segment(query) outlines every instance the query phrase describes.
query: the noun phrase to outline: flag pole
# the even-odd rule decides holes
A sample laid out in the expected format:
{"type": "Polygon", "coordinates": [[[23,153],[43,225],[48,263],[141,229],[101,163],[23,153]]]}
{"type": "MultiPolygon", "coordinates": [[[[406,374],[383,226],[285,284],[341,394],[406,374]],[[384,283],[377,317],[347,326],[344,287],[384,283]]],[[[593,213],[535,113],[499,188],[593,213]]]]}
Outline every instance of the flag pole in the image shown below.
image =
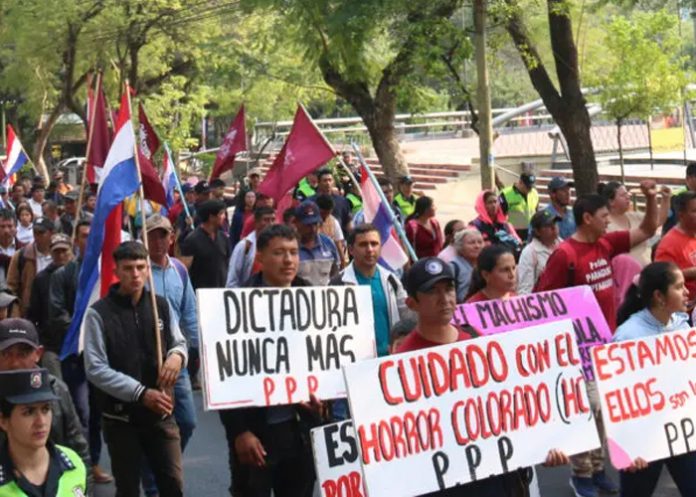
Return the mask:
{"type": "MultiPolygon", "coordinates": [[[[154,325],[155,341],[157,353],[157,364],[158,376],[161,371],[163,365],[162,356],[162,342],[159,330],[159,315],[157,306],[155,289],[153,276],[151,268],[152,263],[149,254],[149,247],[145,225],[145,202],[141,171],[139,159],[138,141],[134,139],[134,156],[139,182],[139,188],[140,204],[142,223],[142,232],[141,232],[143,244],[148,254],[147,260],[148,264],[148,283],[150,287],[150,296],[154,319],[154,325]]],[[[128,79],[125,80],[125,90],[127,94],[129,113],[132,120],[132,106],[130,90],[128,79]]]]}
{"type": "Polygon", "coordinates": [[[419,260],[406,235],[403,227],[396,217],[377,180],[373,173],[365,161],[359,148],[355,142],[352,142],[351,145],[356,156],[367,173],[370,180],[373,184],[379,196],[381,201],[386,208],[399,237],[407,250],[409,255],[414,262],[419,260]]]}
{"type": "MultiPolygon", "coordinates": [[[[98,97],[95,95],[93,102],[89,110],[88,121],[88,133],[85,160],[83,168],[80,189],[78,199],[76,217],[72,232],[72,239],[74,240],[76,236],[77,226],[80,220],[81,214],[82,203],[84,199],[84,194],[86,187],[87,168],[92,145],[94,128],[94,124],[96,112],[96,107],[95,103],[98,97]]],[[[99,92],[102,79],[102,74],[99,70],[97,77],[97,82],[96,87],[99,92]]]]}

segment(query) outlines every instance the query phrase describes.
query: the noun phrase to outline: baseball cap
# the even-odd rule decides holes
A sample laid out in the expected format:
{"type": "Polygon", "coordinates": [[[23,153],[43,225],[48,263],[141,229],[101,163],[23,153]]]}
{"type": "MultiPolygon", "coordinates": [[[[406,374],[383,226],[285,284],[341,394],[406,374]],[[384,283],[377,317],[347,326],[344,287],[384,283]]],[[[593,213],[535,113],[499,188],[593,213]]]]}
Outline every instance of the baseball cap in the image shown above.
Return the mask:
{"type": "Polygon", "coordinates": [[[312,225],[321,223],[322,221],[317,204],[310,200],[304,200],[296,209],[295,214],[297,221],[298,221],[305,225],[312,225]]]}
{"type": "Polygon", "coordinates": [[[406,175],[399,178],[399,183],[402,184],[410,184],[414,183],[414,182],[413,178],[409,175],[406,175]]]}
{"type": "Polygon", "coordinates": [[[195,193],[200,194],[209,193],[210,191],[210,186],[207,180],[200,180],[194,187],[194,189],[195,193]]]}
{"type": "Polygon", "coordinates": [[[547,210],[542,210],[535,213],[532,217],[530,223],[532,229],[537,229],[541,228],[545,226],[550,226],[557,222],[561,220],[561,218],[553,214],[547,210]]]}
{"type": "Polygon", "coordinates": [[[536,177],[534,174],[528,173],[522,173],[520,176],[520,180],[528,187],[532,187],[535,183],[536,181],[536,177]]]}
{"type": "Polygon", "coordinates": [[[36,348],[40,345],[38,333],[33,323],[25,319],[19,318],[9,318],[0,321],[0,351],[8,348],[16,344],[23,343],[36,348]]]}
{"type": "Polygon", "coordinates": [[[52,232],[56,231],[56,227],[54,223],[47,218],[43,217],[33,223],[33,231],[37,231],[42,233],[48,231],[52,231],[52,232]]]}
{"type": "Polygon", "coordinates": [[[43,368],[36,368],[36,369],[4,371],[0,373],[0,397],[11,404],[30,404],[38,402],[42,402],[58,400],[50,385],[48,370],[43,368]]]}
{"type": "Polygon", "coordinates": [[[553,191],[567,187],[574,187],[574,182],[570,181],[563,177],[557,176],[552,178],[548,184],[548,190],[553,191]]]}
{"type": "Polygon", "coordinates": [[[50,250],[52,251],[59,248],[70,249],[72,248],[71,238],[67,235],[62,233],[57,233],[52,236],[50,242],[50,250]]]}
{"type": "Polygon", "coordinates": [[[189,193],[194,187],[189,183],[184,183],[181,188],[184,194],[189,193]]]}
{"type": "Polygon", "coordinates": [[[72,191],[67,192],[64,196],[65,201],[72,202],[76,202],[79,198],[79,192],[74,190],[70,190],[72,191]]]}
{"type": "Polygon", "coordinates": [[[412,267],[406,275],[404,283],[408,294],[412,296],[420,292],[427,292],[439,281],[447,280],[454,281],[455,275],[451,265],[436,257],[429,257],[418,260],[412,267]]]}
{"type": "Polygon", "coordinates": [[[173,229],[171,223],[168,218],[163,216],[160,214],[154,214],[146,219],[146,234],[157,229],[163,229],[168,232],[173,232],[173,229]]]}

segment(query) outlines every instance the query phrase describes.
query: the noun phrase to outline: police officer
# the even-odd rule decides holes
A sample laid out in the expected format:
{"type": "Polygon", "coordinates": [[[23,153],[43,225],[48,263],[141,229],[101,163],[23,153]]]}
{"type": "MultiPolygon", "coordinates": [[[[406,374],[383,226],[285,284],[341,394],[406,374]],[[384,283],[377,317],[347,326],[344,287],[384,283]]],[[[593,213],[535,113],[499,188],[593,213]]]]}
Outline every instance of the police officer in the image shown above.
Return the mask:
{"type": "Polygon", "coordinates": [[[7,440],[0,445],[0,495],[10,497],[26,497],[40,495],[63,497],[84,496],[86,491],[86,468],[79,456],[71,449],[48,442],[52,418],[52,402],[58,399],[51,388],[47,369],[22,370],[0,372],[0,428],[7,433],[7,440]]]}
{"type": "Polygon", "coordinates": [[[411,176],[402,176],[398,182],[398,192],[394,198],[394,203],[398,208],[402,214],[404,219],[408,218],[415,210],[415,206],[417,197],[413,192],[413,185],[414,181],[411,176]]]}
{"type": "Polygon", "coordinates": [[[515,229],[522,240],[526,240],[528,235],[528,229],[531,218],[538,209],[539,205],[539,197],[538,192],[534,187],[536,180],[535,174],[527,173],[522,173],[518,181],[512,185],[502,189],[499,199],[503,211],[508,217],[509,222],[515,229]]]}

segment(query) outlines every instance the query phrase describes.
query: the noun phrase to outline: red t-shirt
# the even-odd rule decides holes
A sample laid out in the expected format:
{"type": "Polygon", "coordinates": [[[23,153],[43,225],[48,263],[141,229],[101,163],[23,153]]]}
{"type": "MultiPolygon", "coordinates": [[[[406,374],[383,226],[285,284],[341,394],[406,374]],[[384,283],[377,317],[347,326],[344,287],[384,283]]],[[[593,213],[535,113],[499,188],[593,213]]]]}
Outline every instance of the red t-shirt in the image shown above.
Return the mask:
{"type": "MultiPolygon", "coordinates": [[[[658,246],[655,255],[655,261],[674,262],[681,270],[692,268],[696,265],[696,238],[688,235],[677,227],[674,227],[663,237],[658,246]]],[[[689,300],[694,300],[696,297],[696,280],[687,280],[685,284],[689,292],[689,300]]]]}
{"type": "Polygon", "coordinates": [[[405,228],[405,233],[413,248],[416,254],[419,258],[430,257],[436,257],[442,251],[443,243],[443,239],[441,230],[439,224],[435,218],[431,218],[430,221],[433,231],[421,225],[414,219],[407,222],[405,228]]]}
{"type": "Polygon", "coordinates": [[[628,252],[630,248],[630,235],[628,231],[617,231],[603,235],[596,243],[581,242],[572,238],[566,239],[551,255],[543,272],[534,290],[538,292],[547,291],[579,285],[590,285],[599,305],[612,332],[616,329],[616,314],[613,278],[611,259],[617,255],[628,252]],[[575,263],[572,282],[570,278],[570,263],[575,263]],[[574,261],[567,253],[575,253],[574,261]]]}
{"type": "MultiPolygon", "coordinates": [[[[422,337],[417,330],[412,330],[401,343],[397,349],[396,353],[400,353],[418,350],[432,347],[436,347],[445,344],[433,342],[422,337]]],[[[464,341],[475,337],[463,331],[460,330],[456,341],[464,341]]]]}
{"type": "MultiPolygon", "coordinates": [[[[467,299],[465,303],[473,303],[487,301],[492,299],[488,298],[483,291],[478,291],[478,292],[474,294],[468,299],[467,299]]],[[[515,297],[518,295],[514,292],[510,292],[510,297],[515,297]]]]}

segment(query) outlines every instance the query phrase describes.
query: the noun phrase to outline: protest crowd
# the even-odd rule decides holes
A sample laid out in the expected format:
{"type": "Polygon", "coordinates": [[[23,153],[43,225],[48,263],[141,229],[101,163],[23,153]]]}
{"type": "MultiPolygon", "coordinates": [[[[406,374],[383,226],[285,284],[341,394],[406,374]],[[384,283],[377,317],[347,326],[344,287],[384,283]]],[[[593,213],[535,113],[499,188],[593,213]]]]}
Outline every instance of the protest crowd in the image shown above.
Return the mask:
{"type": "MultiPolygon", "coordinates": [[[[628,358],[630,343],[674,333],[675,340],[661,343],[663,355],[696,342],[690,331],[696,294],[696,163],[688,164],[684,189],[676,193],[647,179],[639,185],[645,211],[634,211],[627,187],[615,182],[598,185],[597,193],[571,198],[572,181],[557,176],[548,184],[550,203],[541,205],[533,173],[524,172],[514,184],[478,194],[475,218],[439,223],[435,200],[414,190],[413,177],[375,178],[358,155],[329,150],[302,164],[287,153],[264,176],[259,169],[246,169],[233,198],[220,174],[233,167],[235,147],[222,147],[211,178],[172,180],[164,204],[139,199],[139,176],[115,176],[130,159],[117,158],[122,122],[98,183],[68,186],[57,169],[46,186],[43,176],[19,173],[11,186],[0,186],[0,437],[0,496],[91,495],[96,487],[114,480],[117,497],[184,495],[182,454],[197,430],[194,397],[202,389],[207,408],[217,409],[225,433],[230,475],[229,494],[236,497],[310,497],[318,490],[327,497],[369,495],[417,495],[483,497],[532,496],[533,465],[568,466],[569,491],[580,497],[614,494],[629,497],[651,496],[665,466],[683,496],[696,496],[696,463],[693,424],[645,428],[673,441],[667,454],[627,452],[617,478],[607,470],[619,457],[621,439],[606,435],[615,420],[638,419],[674,400],[648,380],[643,395],[606,396],[601,383],[625,370],[640,371],[628,358]],[[568,436],[538,437],[531,431],[558,421],[556,387],[522,380],[543,373],[543,365],[513,355],[535,339],[525,328],[550,321],[537,316],[565,315],[588,302],[598,311],[565,328],[547,324],[539,333],[556,343],[556,371],[575,375],[573,395],[565,393],[568,436]],[[362,467],[338,480],[321,480],[322,450],[311,448],[314,430],[332,427],[361,454],[362,467]],[[310,372],[346,369],[343,395],[324,395],[324,375],[295,376],[296,335],[306,339],[310,372]],[[352,325],[368,338],[366,350],[340,334],[352,325]],[[379,422],[375,390],[387,409],[402,412],[379,422]],[[579,339],[586,323],[600,350],[591,350],[579,339]],[[397,466],[408,459],[426,456],[413,466],[397,466]],[[534,449],[528,459],[514,460],[515,454],[534,449]],[[108,449],[110,472],[99,464],[108,449]],[[678,432],[687,440],[685,450],[677,447],[678,432]],[[451,414],[439,410],[451,396],[451,414]],[[491,328],[512,332],[490,337],[491,328]],[[447,449],[454,439],[462,450],[447,449]],[[411,485],[397,488],[400,477],[411,485]]],[[[646,344],[636,356],[646,365],[650,355],[646,344]]],[[[332,468],[339,465],[335,451],[325,459],[332,468]]],[[[674,361],[678,377],[688,376],[686,368],[674,361]]]]}

